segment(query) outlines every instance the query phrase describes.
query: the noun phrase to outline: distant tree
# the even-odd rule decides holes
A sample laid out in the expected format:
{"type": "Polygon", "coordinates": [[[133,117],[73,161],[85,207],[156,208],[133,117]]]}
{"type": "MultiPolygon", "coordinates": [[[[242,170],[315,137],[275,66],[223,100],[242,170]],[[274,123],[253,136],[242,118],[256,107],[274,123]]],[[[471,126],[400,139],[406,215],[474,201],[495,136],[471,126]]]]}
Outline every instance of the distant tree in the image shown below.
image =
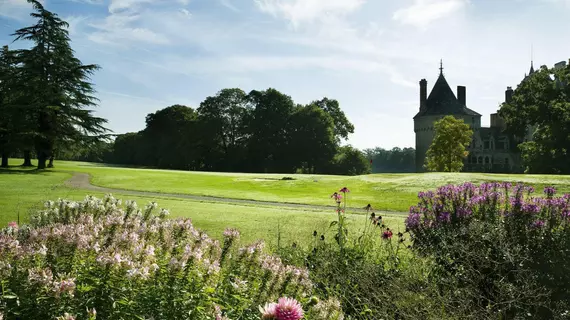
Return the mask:
{"type": "Polygon", "coordinates": [[[170,169],[189,169],[193,167],[195,155],[192,146],[188,143],[195,141],[196,112],[192,108],[181,105],[174,105],[150,114],[146,118],[146,128],[141,132],[142,136],[141,142],[145,145],[147,154],[148,165],[170,169]]]}
{"type": "Polygon", "coordinates": [[[543,66],[540,70],[523,80],[514,91],[512,101],[503,103],[499,111],[500,115],[504,118],[507,126],[507,131],[517,137],[524,165],[528,173],[570,174],[570,112],[570,66],[553,70],[543,66]],[[527,130],[531,130],[532,141],[523,141],[527,130]]]}
{"type": "Polygon", "coordinates": [[[367,158],[372,161],[372,167],[371,169],[373,173],[400,173],[415,172],[415,149],[411,148],[401,148],[395,147],[390,150],[387,150],[382,148],[366,149],[364,152],[367,158]]]}
{"type": "Polygon", "coordinates": [[[452,116],[447,116],[435,122],[434,127],[435,133],[433,141],[426,154],[426,167],[428,171],[447,172],[457,172],[461,170],[464,164],[463,159],[468,156],[467,146],[471,143],[473,132],[467,124],[461,119],[457,119],[452,116]]]}
{"type": "Polygon", "coordinates": [[[290,122],[291,116],[295,109],[295,105],[291,97],[271,88],[264,91],[251,91],[247,98],[250,111],[246,123],[250,137],[248,144],[249,158],[251,166],[251,170],[257,172],[269,172],[282,173],[292,172],[295,166],[292,160],[294,150],[290,146],[290,135],[291,129],[290,122]]]}
{"type": "Polygon", "coordinates": [[[291,118],[291,140],[292,156],[298,168],[304,167],[308,173],[323,173],[328,164],[335,155],[337,147],[334,131],[334,122],[331,116],[323,110],[314,104],[304,106],[298,106],[291,118]]]}
{"type": "Polygon", "coordinates": [[[246,152],[248,135],[246,123],[247,113],[247,94],[241,89],[234,88],[232,89],[223,89],[214,96],[208,97],[202,102],[197,110],[199,126],[199,140],[204,164],[207,164],[204,169],[228,171],[233,171],[241,169],[246,152]]]}
{"type": "Polygon", "coordinates": [[[320,100],[314,101],[310,104],[317,106],[330,115],[333,120],[334,126],[334,134],[338,143],[342,140],[347,140],[349,135],[350,134],[354,133],[354,126],[348,119],[345,114],[341,109],[338,101],[333,99],[328,99],[326,97],[320,100]]]}
{"type": "Polygon", "coordinates": [[[113,163],[127,165],[143,165],[141,154],[141,150],[144,150],[142,141],[143,139],[142,134],[138,132],[131,132],[123,134],[117,136],[113,144],[113,156],[112,154],[113,163]]]}
{"type": "Polygon", "coordinates": [[[35,122],[35,131],[34,143],[38,159],[38,168],[43,169],[50,158],[52,164],[54,149],[59,145],[73,143],[86,137],[102,135],[107,131],[104,125],[107,120],[93,116],[93,111],[85,108],[96,105],[96,99],[93,95],[94,89],[88,81],[90,75],[100,67],[96,65],[84,65],[75,56],[71,47],[67,28],[68,24],[59,18],[56,14],[46,10],[38,0],[26,0],[33,5],[35,11],[30,15],[38,21],[35,25],[19,29],[13,34],[15,41],[22,40],[32,41],[33,45],[30,49],[17,50],[14,60],[18,70],[18,90],[27,94],[20,98],[17,104],[21,106],[22,113],[26,113],[29,118],[35,122]]]}
{"type": "Polygon", "coordinates": [[[345,175],[361,175],[370,173],[370,165],[369,161],[365,156],[363,152],[351,146],[344,146],[339,148],[338,152],[335,156],[332,163],[332,168],[330,173],[334,174],[345,175]]]}

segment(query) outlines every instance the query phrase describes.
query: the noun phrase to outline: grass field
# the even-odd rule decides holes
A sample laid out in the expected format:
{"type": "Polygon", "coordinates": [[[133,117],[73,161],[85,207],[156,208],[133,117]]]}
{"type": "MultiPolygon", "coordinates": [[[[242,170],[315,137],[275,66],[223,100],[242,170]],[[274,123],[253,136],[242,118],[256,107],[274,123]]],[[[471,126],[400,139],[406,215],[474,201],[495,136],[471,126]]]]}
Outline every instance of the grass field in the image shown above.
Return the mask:
{"type": "MultiPolygon", "coordinates": [[[[314,229],[331,237],[327,229],[331,221],[335,219],[335,213],[331,211],[305,210],[264,206],[255,206],[202,202],[164,197],[136,197],[114,194],[115,197],[125,200],[135,200],[141,206],[151,201],[158,201],[159,207],[169,209],[173,217],[181,216],[191,218],[196,226],[205,231],[213,237],[220,237],[225,227],[235,227],[241,231],[243,241],[250,242],[260,238],[273,245],[277,244],[278,237],[281,233],[281,240],[286,244],[294,242],[301,243],[310,239],[314,229]]],[[[9,170],[0,170],[0,226],[4,226],[11,221],[17,221],[19,215],[21,223],[26,221],[30,212],[41,209],[44,201],[49,199],[54,200],[61,198],[73,200],[82,200],[87,194],[102,197],[102,193],[84,191],[66,187],[63,182],[70,178],[72,173],[63,171],[47,171],[39,173],[34,170],[21,170],[17,167],[9,170]]],[[[403,228],[403,216],[385,216],[386,223],[394,229],[403,228]]],[[[350,223],[356,228],[364,227],[365,219],[364,215],[350,215],[350,223]]]]}
{"type": "MultiPolygon", "coordinates": [[[[362,207],[369,203],[377,210],[407,211],[410,205],[415,205],[418,191],[431,189],[449,183],[496,181],[524,182],[533,185],[539,190],[546,185],[555,185],[560,192],[570,192],[570,176],[528,175],[505,175],[470,173],[444,174],[440,173],[418,174],[376,174],[356,177],[313,175],[214,173],[124,168],[90,163],[57,161],[56,168],[40,173],[34,170],[24,171],[16,167],[0,171],[0,226],[17,219],[18,212],[24,220],[30,210],[37,210],[44,200],[62,198],[80,200],[88,193],[99,197],[103,194],[77,190],[64,186],[63,182],[71,177],[73,172],[85,172],[90,174],[92,184],[116,189],[213,196],[231,198],[322,205],[333,205],[329,195],[345,186],[351,190],[348,205],[352,207],[362,207]],[[294,180],[280,180],[285,176],[294,178],[294,180]]],[[[149,201],[156,200],[160,206],[170,209],[173,215],[191,217],[197,226],[207,231],[213,236],[218,236],[225,227],[236,227],[243,231],[245,240],[260,238],[275,242],[280,229],[284,241],[293,241],[304,238],[315,230],[323,230],[334,217],[334,212],[311,210],[201,202],[164,197],[127,197],[116,194],[119,198],[135,200],[143,205],[149,201]]],[[[402,226],[403,216],[392,216],[387,221],[396,228],[402,226]]],[[[356,225],[363,225],[363,216],[350,217],[356,225]]],[[[11,165],[21,164],[21,160],[11,160],[11,165]]]]}
{"type": "Polygon", "coordinates": [[[539,189],[546,185],[553,185],[563,192],[570,192],[570,176],[542,175],[516,175],[469,173],[386,174],[377,174],[353,177],[322,175],[251,174],[233,173],[215,173],[125,168],[107,166],[88,163],[58,161],[56,172],[76,171],[90,173],[91,183],[100,186],[120,189],[214,196],[232,198],[323,205],[331,205],[330,194],[345,186],[350,189],[349,206],[362,207],[369,203],[377,210],[407,212],[410,206],[416,204],[418,192],[450,183],[497,181],[525,182],[539,189]],[[284,177],[291,177],[296,180],[280,180],[284,177]]]}

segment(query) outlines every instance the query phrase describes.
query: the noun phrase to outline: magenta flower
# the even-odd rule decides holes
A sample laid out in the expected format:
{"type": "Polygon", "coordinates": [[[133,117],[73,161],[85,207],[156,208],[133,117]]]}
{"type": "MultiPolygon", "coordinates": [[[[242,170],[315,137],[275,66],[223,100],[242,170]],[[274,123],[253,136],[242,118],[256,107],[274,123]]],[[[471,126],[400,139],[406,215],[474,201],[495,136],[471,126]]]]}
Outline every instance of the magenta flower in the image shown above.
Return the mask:
{"type": "Polygon", "coordinates": [[[388,229],[388,230],[383,232],[382,237],[382,238],[386,240],[391,239],[393,235],[392,231],[388,229]]]}
{"type": "Polygon", "coordinates": [[[335,192],[331,195],[331,199],[332,198],[338,203],[340,203],[342,199],[342,195],[336,192],[335,192]]]}
{"type": "Polygon", "coordinates": [[[294,299],[290,298],[283,297],[278,300],[278,303],[276,308],[276,312],[275,312],[277,320],[298,320],[303,318],[304,313],[302,307],[299,302],[294,299]]]}
{"type": "Polygon", "coordinates": [[[343,187],[339,192],[345,193],[349,193],[350,191],[347,187],[343,187]]]}

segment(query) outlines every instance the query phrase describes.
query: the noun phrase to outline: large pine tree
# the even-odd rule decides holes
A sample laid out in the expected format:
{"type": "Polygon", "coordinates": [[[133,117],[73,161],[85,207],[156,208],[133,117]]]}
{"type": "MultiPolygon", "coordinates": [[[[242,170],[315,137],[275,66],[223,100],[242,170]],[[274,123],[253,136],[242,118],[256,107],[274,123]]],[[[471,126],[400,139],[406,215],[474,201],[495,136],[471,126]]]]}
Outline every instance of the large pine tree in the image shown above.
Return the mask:
{"type": "Polygon", "coordinates": [[[107,131],[104,126],[107,120],[93,116],[93,110],[86,109],[96,105],[97,99],[93,96],[94,90],[89,78],[100,67],[96,65],[83,65],[81,61],[74,56],[74,52],[70,45],[70,40],[68,30],[68,23],[59,18],[56,14],[45,9],[41,3],[36,0],[26,0],[33,5],[34,11],[30,15],[37,20],[36,24],[18,30],[13,34],[15,41],[24,40],[30,41],[34,44],[30,49],[16,50],[15,59],[18,70],[18,89],[29,94],[20,97],[19,105],[26,116],[34,125],[33,130],[35,134],[33,139],[38,161],[38,169],[44,169],[48,160],[53,161],[54,150],[58,145],[72,143],[96,136],[101,136],[107,131]]]}

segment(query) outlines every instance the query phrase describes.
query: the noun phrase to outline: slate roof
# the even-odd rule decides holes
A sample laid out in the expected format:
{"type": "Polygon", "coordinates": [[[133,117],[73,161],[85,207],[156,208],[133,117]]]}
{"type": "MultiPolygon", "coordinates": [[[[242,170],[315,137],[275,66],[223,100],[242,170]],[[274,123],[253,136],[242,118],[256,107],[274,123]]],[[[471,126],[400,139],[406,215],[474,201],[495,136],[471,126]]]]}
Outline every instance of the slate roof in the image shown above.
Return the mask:
{"type": "Polygon", "coordinates": [[[443,74],[441,72],[427,100],[427,107],[414,116],[414,119],[418,117],[432,115],[463,115],[480,116],[482,115],[468,108],[459,101],[450,87],[443,74]]]}

